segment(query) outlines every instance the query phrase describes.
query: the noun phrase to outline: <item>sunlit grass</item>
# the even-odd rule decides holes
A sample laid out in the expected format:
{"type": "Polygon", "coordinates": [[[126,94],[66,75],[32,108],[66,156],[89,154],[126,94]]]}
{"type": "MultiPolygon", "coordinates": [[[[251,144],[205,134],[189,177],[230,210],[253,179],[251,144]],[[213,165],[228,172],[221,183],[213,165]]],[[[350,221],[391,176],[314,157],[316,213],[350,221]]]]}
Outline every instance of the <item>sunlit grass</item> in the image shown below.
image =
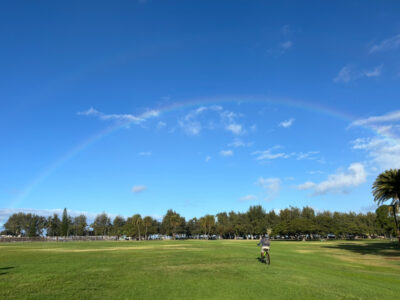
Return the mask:
{"type": "Polygon", "coordinates": [[[396,298],[400,292],[400,252],[395,243],[383,242],[273,242],[271,253],[271,266],[260,263],[258,259],[259,251],[255,241],[153,241],[151,242],[92,242],[0,244],[0,298],[110,298],[114,299],[131,298],[200,298],[229,299],[268,298],[293,298],[313,299],[331,298],[379,299],[396,298]]]}

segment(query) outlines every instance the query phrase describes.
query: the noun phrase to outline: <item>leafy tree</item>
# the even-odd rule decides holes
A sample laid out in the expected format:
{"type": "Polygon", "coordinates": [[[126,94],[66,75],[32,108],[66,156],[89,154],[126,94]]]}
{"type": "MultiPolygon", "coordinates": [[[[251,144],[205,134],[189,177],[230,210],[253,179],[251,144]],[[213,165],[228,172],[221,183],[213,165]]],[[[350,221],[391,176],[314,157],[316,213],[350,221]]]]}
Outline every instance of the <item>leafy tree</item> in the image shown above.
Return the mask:
{"type": "Polygon", "coordinates": [[[173,239],[176,239],[176,235],[179,233],[183,232],[184,225],[185,223],[185,219],[180,216],[179,214],[174,211],[170,209],[163,218],[162,222],[161,227],[163,233],[168,235],[172,235],[173,239]]]}
{"type": "Polygon", "coordinates": [[[383,231],[385,235],[391,235],[396,234],[395,224],[391,214],[393,214],[392,206],[384,205],[382,205],[376,209],[376,222],[383,231]]]}
{"type": "Polygon", "coordinates": [[[141,230],[143,226],[143,221],[140,214],[136,214],[132,217],[131,221],[135,229],[136,236],[137,236],[140,241],[141,239],[141,230]]]}
{"type": "Polygon", "coordinates": [[[47,235],[48,236],[60,236],[61,232],[61,222],[57,214],[53,214],[53,216],[49,216],[46,223],[47,235]]]}
{"type": "Polygon", "coordinates": [[[112,230],[112,234],[117,236],[118,238],[124,234],[124,229],[126,222],[124,218],[120,216],[116,216],[113,221],[112,230]]]}
{"type": "Polygon", "coordinates": [[[61,231],[61,235],[66,237],[67,235],[68,237],[70,221],[68,217],[67,210],[68,209],[64,208],[62,216],[61,231]]]}
{"type": "Polygon", "coordinates": [[[24,228],[24,224],[25,214],[23,213],[14,213],[9,217],[7,221],[4,225],[4,227],[8,233],[9,232],[12,235],[16,236],[23,235],[24,228]]]}
{"type": "Polygon", "coordinates": [[[87,223],[87,219],[85,215],[79,215],[73,219],[73,223],[74,233],[76,236],[84,236],[86,233],[87,223]]]}
{"type": "Polygon", "coordinates": [[[154,223],[153,217],[147,216],[143,218],[143,225],[145,233],[145,240],[149,239],[148,238],[148,234],[150,231],[150,234],[152,230],[151,230],[154,223]]]}
{"type": "Polygon", "coordinates": [[[92,225],[90,226],[93,228],[95,236],[96,235],[104,235],[102,236],[108,235],[109,231],[111,227],[111,221],[110,219],[106,213],[102,213],[102,214],[97,215],[92,225]]]}
{"type": "Polygon", "coordinates": [[[200,224],[198,219],[197,218],[193,218],[186,222],[185,228],[185,232],[188,237],[193,237],[198,236],[201,232],[200,224]]]}
{"type": "Polygon", "coordinates": [[[215,217],[212,215],[205,215],[204,217],[200,218],[199,222],[204,234],[206,235],[207,239],[208,239],[210,234],[212,230],[215,225],[215,217]]]}
{"type": "Polygon", "coordinates": [[[378,176],[373,184],[373,191],[374,201],[380,205],[387,201],[391,201],[391,205],[393,210],[393,216],[395,224],[397,236],[400,244],[400,233],[396,214],[399,206],[400,192],[400,169],[390,169],[378,175],[378,176]]]}
{"type": "Polygon", "coordinates": [[[216,230],[217,234],[222,238],[227,235],[229,235],[230,224],[228,216],[226,212],[222,212],[224,213],[219,213],[215,216],[217,217],[216,230]]]}
{"type": "Polygon", "coordinates": [[[261,205],[256,205],[258,206],[250,206],[249,210],[247,212],[247,217],[248,219],[251,232],[251,237],[253,240],[253,234],[261,235],[266,233],[267,231],[267,222],[265,210],[263,209],[261,205]]]}

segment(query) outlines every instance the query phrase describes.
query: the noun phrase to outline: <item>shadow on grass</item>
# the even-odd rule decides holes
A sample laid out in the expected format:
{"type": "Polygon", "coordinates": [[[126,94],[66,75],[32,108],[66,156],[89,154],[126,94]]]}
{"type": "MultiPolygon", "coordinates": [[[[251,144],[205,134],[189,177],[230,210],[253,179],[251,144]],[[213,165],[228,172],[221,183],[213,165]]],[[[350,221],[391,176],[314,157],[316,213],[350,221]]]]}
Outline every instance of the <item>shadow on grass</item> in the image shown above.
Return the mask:
{"type": "MultiPolygon", "coordinates": [[[[9,266],[11,267],[0,267],[0,271],[5,271],[13,269],[15,267],[9,266]]],[[[0,272],[0,276],[8,274],[10,272],[0,272]]]]}
{"type": "Polygon", "coordinates": [[[400,248],[397,242],[393,242],[389,243],[385,242],[386,243],[359,243],[361,244],[353,243],[343,243],[335,245],[331,245],[321,246],[324,248],[337,249],[346,250],[360,254],[365,255],[369,254],[374,255],[391,256],[400,257],[400,248]]]}
{"type": "Polygon", "coordinates": [[[266,261],[263,259],[259,257],[257,257],[257,260],[261,263],[266,264],[266,261]]]}

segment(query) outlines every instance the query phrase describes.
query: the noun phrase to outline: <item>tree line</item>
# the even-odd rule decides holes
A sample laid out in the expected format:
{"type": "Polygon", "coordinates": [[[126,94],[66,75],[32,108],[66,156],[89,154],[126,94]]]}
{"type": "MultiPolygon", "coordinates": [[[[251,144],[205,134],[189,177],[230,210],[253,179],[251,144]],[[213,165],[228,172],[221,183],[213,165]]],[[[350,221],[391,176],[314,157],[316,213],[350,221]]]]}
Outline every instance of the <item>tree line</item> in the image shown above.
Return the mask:
{"type": "Polygon", "coordinates": [[[382,205],[374,212],[369,212],[365,214],[350,212],[346,213],[325,211],[317,213],[312,207],[291,207],[281,210],[277,213],[273,210],[266,212],[260,205],[252,206],[245,212],[222,212],[215,215],[208,214],[202,217],[187,220],[178,213],[169,209],[161,220],[157,220],[152,217],[136,214],[127,218],[118,215],[112,219],[106,213],[98,214],[90,225],[86,216],[82,215],[71,217],[65,208],[61,217],[56,214],[47,218],[29,213],[16,213],[10,216],[5,224],[3,234],[7,235],[32,237],[41,236],[107,236],[128,237],[139,240],[153,238],[157,235],[165,235],[174,238],[222,238],[226,239],[249,238],[254,238],[267,233],[276,238],[289,238],[293,239],[316,238],[335,235],[337,238],[386,236],[388,237],[396,234],[396,228],[393,216],[393,207],[389,205],[382,205]]]}

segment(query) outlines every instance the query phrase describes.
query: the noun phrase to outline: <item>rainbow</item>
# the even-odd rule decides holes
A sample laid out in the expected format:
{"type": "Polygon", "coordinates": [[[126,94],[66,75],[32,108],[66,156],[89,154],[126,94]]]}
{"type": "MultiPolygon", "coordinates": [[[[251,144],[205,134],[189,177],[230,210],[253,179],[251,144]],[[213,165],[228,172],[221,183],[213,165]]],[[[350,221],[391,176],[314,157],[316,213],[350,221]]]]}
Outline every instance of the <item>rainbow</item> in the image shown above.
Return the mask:
{"type": "MultiPolygon", "coordinates": [[[[228,103],[263,103],[284,106],[308,111],[312,113],[321,114],[347,122],[351,123],[357,119],[356,117],[329,107],[314,103],[297,100],[281,98],[270,98],[254,96],[240,97],[219,97],[194,99],[189,101],[177,102],[161,107],[152,111],[156,111],[158,115],[166,114],[177,111],[181,111],[202,106],[217,105],[228,103]]],[[[38,186],[60,167],[100,140],[123,128],[129,126],[132,122],[120,122],[91,136],[87,139],[66,153],[49,166],[29,183],[19,195],[9,203],[9,208],[13,208],[21,202],[38,186]]],[[[371,131],[377,136],[383,136],[383,134],[376,131],[374,128],[365,125],[360,126],[371,131]]],[[[140,119],[146,119],[150,113],[146,112],[136,117],[140,119]]],[[[388,136],[383,137],[392,139],[394,137],[388,136]]]]}

